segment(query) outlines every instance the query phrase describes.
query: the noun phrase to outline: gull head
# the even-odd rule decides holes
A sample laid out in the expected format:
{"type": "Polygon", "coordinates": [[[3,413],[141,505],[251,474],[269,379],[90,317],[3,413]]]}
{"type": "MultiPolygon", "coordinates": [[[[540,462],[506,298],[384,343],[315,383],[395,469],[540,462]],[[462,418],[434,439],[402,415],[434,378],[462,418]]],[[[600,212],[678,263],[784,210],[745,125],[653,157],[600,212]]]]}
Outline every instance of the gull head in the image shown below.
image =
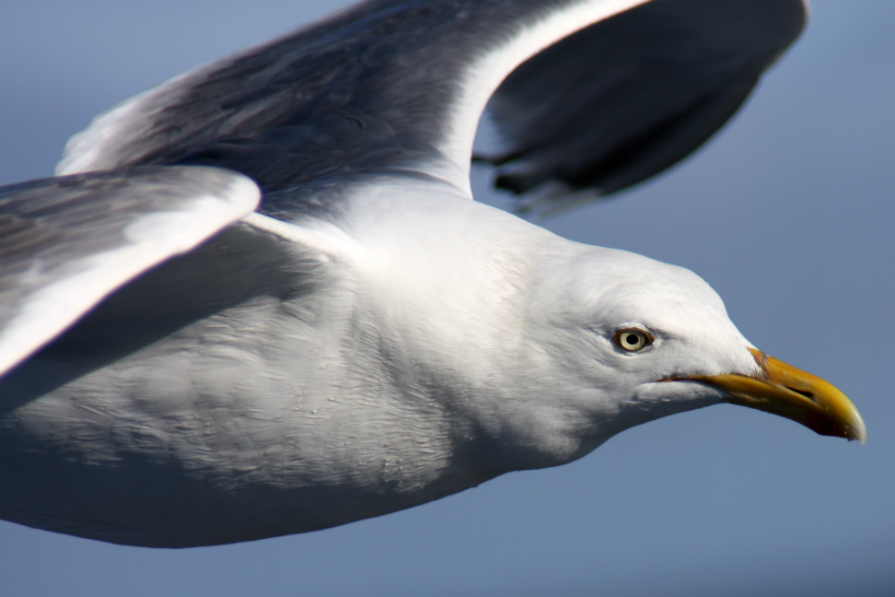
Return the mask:
{"type": "Polygon", "coordinates": [[[691,271],[624,251],[586,247],[560,267],[543,267],[541,280],[531,295],[527,323],[531,341],[550,374],[539,376],[539,381],[551,387],[550,406],[541,413],[568,437],[577,437],[575,457],[585,454],[621,430],[667,415],[725,402],[750,407],[787,417],[819,433],[865,442],[866,431],[858,411],[845,395],[829,383],[763,353],[753,346],[730,321],[721,298],[707,283],[691,271]]]}

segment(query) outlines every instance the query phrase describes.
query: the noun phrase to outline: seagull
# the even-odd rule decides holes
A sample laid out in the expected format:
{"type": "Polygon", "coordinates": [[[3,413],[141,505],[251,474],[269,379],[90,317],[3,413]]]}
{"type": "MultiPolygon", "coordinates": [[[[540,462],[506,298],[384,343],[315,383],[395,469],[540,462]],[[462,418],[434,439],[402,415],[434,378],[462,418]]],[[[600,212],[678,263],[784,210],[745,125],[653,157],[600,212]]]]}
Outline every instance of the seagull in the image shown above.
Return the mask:
{"type": "Polygon", "coordinates": [[[216,545],[319,530],[401,510],[469,489],[507,472],[556,466],[581,458],[621,431],[661,417],[721,403],[733,403],[787,417],[821,434],[865,442],[867,430],[855,406],[832,384],[759,351],[736,329],[713,289],[691,271],[623,251],[570,242],[519,216],[473,201],[469,178],[472,159],[493,166],[496,186],[516,195],[519,213],[549,213],[629,187],[680,161],[710,137],[742,104],[762,74],[796,38],[805,24],[806,6],[796,0],[373,0],[241,54],[198,68],[118,105],[70,140],[54,177],[2,187],[0,198],[0,517],[19,524],[119,544],[160,547],[216,545]],[[502,135],[503,146],[494,154],[472,156],[476,128],[486,110],[502,135]]]}

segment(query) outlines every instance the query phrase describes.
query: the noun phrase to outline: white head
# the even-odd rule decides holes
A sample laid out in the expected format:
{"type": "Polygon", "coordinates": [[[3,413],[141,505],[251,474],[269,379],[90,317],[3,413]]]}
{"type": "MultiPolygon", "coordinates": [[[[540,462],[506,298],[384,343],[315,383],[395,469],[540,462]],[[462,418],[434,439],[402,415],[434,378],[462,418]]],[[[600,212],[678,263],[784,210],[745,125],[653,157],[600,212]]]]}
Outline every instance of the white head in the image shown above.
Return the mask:
{"type": "Polygon", "coordinates": [[[726,401],[750,406],[792,418],[821,433],[863,440],[865,433],[859,415],[847,398],[827,383],[760,353],[731,323],[719,295],[705,282],[691,271],[623,251],[579,246],[575,253],[546,259],[537,283],[530,288],[524,328],[527,338],[525,355],[511,354],[513,378],[523,380],[500,405],[500,444],[507,447],[502,457],[514,468],[531,468],[561,463],[584,455],[619,431],[657,418],[726,401]]]}

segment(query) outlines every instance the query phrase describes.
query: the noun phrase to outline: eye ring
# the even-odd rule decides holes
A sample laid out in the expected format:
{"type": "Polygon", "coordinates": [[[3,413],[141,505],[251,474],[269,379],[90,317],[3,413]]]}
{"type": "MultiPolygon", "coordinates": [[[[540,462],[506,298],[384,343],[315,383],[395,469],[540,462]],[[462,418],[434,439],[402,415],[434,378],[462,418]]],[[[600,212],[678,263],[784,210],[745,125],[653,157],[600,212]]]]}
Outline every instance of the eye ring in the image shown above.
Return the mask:
{"type": "Polygon", "coordinates": [[[617,331],[614,338],[616,344],[623,350],[627,352],[638,352],[653,344],[653,337],[648,333],[642,330],[635,328],[625,328],[617,331]]]}

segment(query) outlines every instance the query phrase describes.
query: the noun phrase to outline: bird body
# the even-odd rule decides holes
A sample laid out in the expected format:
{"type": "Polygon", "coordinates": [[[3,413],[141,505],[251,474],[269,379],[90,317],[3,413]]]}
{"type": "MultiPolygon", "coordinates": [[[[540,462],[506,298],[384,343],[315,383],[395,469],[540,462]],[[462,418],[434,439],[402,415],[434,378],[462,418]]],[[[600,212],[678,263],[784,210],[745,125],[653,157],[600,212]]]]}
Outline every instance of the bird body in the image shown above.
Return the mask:
{"type": "MultiPolygon", "coordinates": [[[[581,344],[602,340],[590,302],[601,303],[600,290],[611,290],[596,280],[590,297],[568,295],[584,269],[594,275],[625,262],[634,286],[647,269],[697,283],[690,272],[631,254],[573,243],[496,209],[458,197],[384,193],[379,202],[368,193],[343,230],[301,230],[331,253],[280,240],[278,259],[267,264],[255,253],[241,255],[244,273],[227,252],[235,242],[270,235],[243,223],[190,254],[169,262],[112,296],[57,344],[2,381],[5,398],[27,403],[5,420],[4,433],[26,431],[62,448],[57,453],[16,460],[6,444],[5,458],[28,466],[5,468],[6,479],[31,490],[3,503],[6,509],[40,510],[41,496],[65,495],[69,507],[81,509],[76,520],[92,521],[113,510],[119,518],[106,538],[153,545],[184,546],[201,536],[203,544],[248,540],[275,534],[315,530],[420,504],[476,485],[505,472],[561,464],[583,456],[620,430],[656,416],[637,403],[613,404],[615,387],[598,387],[599,370],[583,380],[569,361],[581,344]],[[300,268],[282,274],[277,289],[198,319],[143,347],[105,345],[103,352],[86,348],[100,335],[140,335],[123,323],[122,309],[155,310],[152,319],[181,321],[181,290],[159,280],[190,279],[192,301],[222,302],[203,293],[203,282],[218,294],[223,274],[241,289],[286,263],[300,268]],[[33,402],[29,390],[16,387],[21,378],[56,385],[59,377],[75,378],[33,402]],[[557,313],[556,302],[565,304],[559,321],[531,322],[540,313],[557,313]],[[62,462],[72,459],[82,464],[67,475],[62,462]],[[66,425],[46,430],[46,421],[65,421],[66,425]],[[166,495],[164,508],[157,507],[158,493],[166,495]],[[206,271],[213,262],[226,271],[206,271]],[[239,507],[264,502],[265,509],[239,507]],[[113,362],[97,367],[96,359],[113,362]]],[[[700,390],[692,403],[678,403],[670,410],[684,410],[720,401],[719,392],[694,384],[700,390]]],[[[12,447],[26,454],[44,449],[24,443],[12,447]]],[[[713,294],[704,283],[696,289],[713,294]]]]}

